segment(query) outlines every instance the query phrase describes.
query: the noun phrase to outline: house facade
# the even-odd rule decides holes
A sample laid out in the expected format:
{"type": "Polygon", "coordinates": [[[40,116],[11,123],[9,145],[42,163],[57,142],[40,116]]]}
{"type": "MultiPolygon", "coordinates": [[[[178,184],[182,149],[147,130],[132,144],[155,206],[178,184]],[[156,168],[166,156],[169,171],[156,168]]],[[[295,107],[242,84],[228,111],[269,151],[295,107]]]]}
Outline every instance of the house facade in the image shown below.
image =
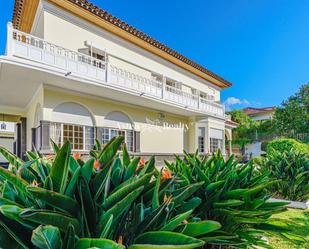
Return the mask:
{"type": "Polygon", "coordinates": [[[220,92],[231,85],[231,83],[108,13],[85,0],[16,0],[12,23],[8,23],[6,54],[0,57],[0,112],[6,117],[6,121],[16,122],[16,153],[22,156],[25,151],[35,148],[43,153],[51,153],[50,138],[60,145],[67,141],[71,142],[72,150],[87,154],[96,139],[106,144],[113,136],[123,135],[130,152],[147,156],[153,154],[163,158],[176,154],[182,154],[184,150],[193,152],[197,149],[202,153],[211,153],[220,148],[224,154],[231,138],[231,126],[225,113],[224,107],[220,101],[220,92]]]}
{"type": "MultiPolygon", "coordinates": [[[[247,115],[253,120],[257,122],[261,122],[269,120],[272,120],[276,110],[276,107],[270,107],[258,108],[248,107],[243,109],[243,112],[247,115]]],[[[248,158],[259,156],[265,153],[262,149],[262,143],[265,139],[264,137],[263,139],[263,134],[260,134],[256,133],[253,137],[254,142],[250,143],[245,146],[245,153],[248,158]]],[[[265,138],[268,139],[270,138],[265,138]]]]}

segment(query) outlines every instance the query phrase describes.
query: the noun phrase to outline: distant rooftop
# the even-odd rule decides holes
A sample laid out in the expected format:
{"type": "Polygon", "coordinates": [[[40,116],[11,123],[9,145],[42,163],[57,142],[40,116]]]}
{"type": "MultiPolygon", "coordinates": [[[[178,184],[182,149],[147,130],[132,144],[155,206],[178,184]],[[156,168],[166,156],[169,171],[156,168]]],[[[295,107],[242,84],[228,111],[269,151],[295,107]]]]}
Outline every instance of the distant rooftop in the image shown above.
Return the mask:
{"type": "Polygon", "coordinates": [[[250,116],[253,115],[265,113],[270,113],[275,112],[276,108],[277,107],[268,107],[260,108],[246,107],[248,108],[244,108],[243,111],[246,114],[250,116]]]}

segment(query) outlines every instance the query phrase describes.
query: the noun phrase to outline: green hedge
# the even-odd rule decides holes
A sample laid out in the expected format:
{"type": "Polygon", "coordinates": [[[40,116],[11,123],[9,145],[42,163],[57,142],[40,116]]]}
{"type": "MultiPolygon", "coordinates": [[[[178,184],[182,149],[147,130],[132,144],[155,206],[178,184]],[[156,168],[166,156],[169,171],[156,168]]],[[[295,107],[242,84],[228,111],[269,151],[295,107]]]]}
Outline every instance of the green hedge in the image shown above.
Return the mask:
{"type": "Polygon", "coordinates": [[[294,139],[286,138],[279,138],[281,139],[276,139],[269,142],[268,141],[267,147],[267,151],[268,155],[273,149],[282,153],[284,152],[288,152],[292,150],[302,153],[308,153],[309,155],[309,147],[307,144],[303,143],[302,143],[294,139]]]}

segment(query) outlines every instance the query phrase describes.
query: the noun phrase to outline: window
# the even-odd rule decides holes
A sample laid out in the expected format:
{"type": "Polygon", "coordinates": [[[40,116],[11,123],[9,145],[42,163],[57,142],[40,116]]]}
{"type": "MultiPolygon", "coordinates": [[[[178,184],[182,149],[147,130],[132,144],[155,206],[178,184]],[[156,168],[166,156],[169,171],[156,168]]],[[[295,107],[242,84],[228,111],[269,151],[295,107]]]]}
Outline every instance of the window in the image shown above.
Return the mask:
{"type": "Polygon", "coordinates": [[[170,79],[166,79],[166,84],[167,86],[179,89],[182,89],[182,85],[181,83],[170,79]]]}
{"type": "Polygon", "coordinates": [[[79,56],[79,60],[86,63],[91,64],[91,60],[93,65],[102,69],[105,69],[106,55],[104,51],[98,51],[97,49],[93,48],[94,51],[93,51],[91,56],[91,49],[89,48],[82,48],[77,50],[83,54],[87,55],[93,58],[92,60],[88,59],[90,58],[88,57],[79,56]]]}
{"type": "Polygon", "coordinates": [[[156,81],[162,82],[163,78],[163,76],[159,74],[152,72],[151,73],[151,78],[156,81]]]}
{"type": "Polygon", "coordinates": [[[69,141],[71,145],[71,149],[74,150],[90,150],[93,148],[95,139],[95,131],[94,127],[85,126],[69,124],[51,123],[50,128],[50,137],[54,142],[60,146],[64,144],[65,142],[69,141]]]}
{"type": "Polygon", "coordinates": [[[204,145],[205,147],[204,141],[205,143],[205,128],[203,127],[199,127],[198,130],[198,149],[199,153],[203,153],[205,152],[205,148],[204,145]]]}
{"type": "Polygon", "coordinates": [[[214,138],[210,138],[210,153],[215,153],[219,148],[222,152],[223,146],[223,140],[221,139],[214,138]]]}
{"type": "Polygon", "coordinates": [[[134,152],[134,131],[132,130],[122,130],[111,128],[101,128],[102,134],[102,142],[103,144],[107,144],[113,137],[120,136],[124,136],[128,151],[134,152]]]}
{"type": "Polygon", "coordinates": [[[84,150],[84,130],[82,126],[76,125],[72,125],[64,124],[63,127],[63,142],[64,144],[67,140],[68,141],[72,144],[71,145],[72,150],[84,150]]]}

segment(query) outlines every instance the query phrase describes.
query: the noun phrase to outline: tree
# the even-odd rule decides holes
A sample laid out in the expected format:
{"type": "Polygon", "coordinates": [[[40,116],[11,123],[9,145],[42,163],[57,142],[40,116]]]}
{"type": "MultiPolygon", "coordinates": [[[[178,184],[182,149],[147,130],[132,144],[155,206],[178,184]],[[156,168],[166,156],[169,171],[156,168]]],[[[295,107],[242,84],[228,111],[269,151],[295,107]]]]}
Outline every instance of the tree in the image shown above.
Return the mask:
{"type": "Polygon", "coordinates": [[[277,108],[274,117],[274,125],[277,131],[278,132],[283,135],[298,134],[309,133],[309,82],[308,84],[303,85],[297,93],[291,96],[285,101],[282,102],[281,106],[277,108]]]}
{"type": "Polygon", "coordinates": [[[238,122],[239,126],[233,130],[233,143],[239,145],[241,149],[243,154],[244,154],[245,145],[251,143],[252,141],[252,135],[256,130],[258,125],[256,121],[253,120],[241,110],[234,110],[230,112],[231,118],[234,122],[238,122]]]}

